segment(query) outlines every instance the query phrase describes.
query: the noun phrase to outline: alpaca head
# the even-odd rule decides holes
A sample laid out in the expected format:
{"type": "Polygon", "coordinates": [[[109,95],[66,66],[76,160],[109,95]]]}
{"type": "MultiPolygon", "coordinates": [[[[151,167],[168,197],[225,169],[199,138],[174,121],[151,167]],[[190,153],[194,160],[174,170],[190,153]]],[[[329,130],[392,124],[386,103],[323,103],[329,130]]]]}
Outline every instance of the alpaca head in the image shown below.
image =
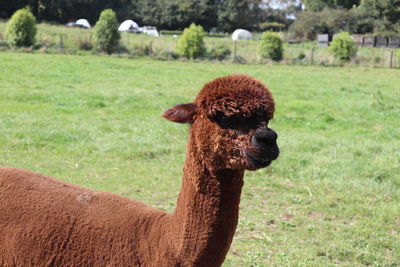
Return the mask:
{"type": "Polygon", "coordinates": [[[197,96],[194,103],[177,105],[167,110],[162,116],[169,120],[181,123],[190,123],[191,147],[205,164],[207,168],[216,170],[231,169],[242,169],[253,170],[268,166],[280,153],[276,142],[277,134],[267,126],[274,113],[274,102],[271,94],[262,83],[246,75],[231,75],[216,79],[206,84],[197,96]]]}

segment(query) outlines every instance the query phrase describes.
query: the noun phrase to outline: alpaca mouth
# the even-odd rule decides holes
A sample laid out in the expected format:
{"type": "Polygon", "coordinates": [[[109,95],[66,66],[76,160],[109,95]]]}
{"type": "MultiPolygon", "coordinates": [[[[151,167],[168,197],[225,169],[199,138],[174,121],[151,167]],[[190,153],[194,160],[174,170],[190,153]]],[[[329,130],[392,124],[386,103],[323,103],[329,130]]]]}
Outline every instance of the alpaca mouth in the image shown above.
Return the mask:
{"type": "Polygon", "coordinates": [[[249,170],[254,170],[262,168],[264,168],[270,165],[272,161],[276,159],[279,155],[279,150],[277,146],[271,146],[273,147],[267,146],[269,147],[265,147],[249,149],[246,154],[246,161],[249,170]]]}
{"type": "Polygon", "coordinates": [[[264,159],[254,158],[252,156],[248,155],[247,160],[248,165],[249,169],[250,170],[254,170],[267,167],[268,166],[271,164],[272,160],[267,158],[268,159],[264,159]]]}

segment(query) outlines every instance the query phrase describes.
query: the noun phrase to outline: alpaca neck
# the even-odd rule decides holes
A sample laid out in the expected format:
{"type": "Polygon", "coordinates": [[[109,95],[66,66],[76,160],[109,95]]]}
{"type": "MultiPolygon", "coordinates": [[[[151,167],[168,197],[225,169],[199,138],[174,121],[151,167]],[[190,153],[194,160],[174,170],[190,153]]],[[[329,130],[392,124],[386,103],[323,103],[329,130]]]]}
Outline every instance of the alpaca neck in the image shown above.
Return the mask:
{"type": "Polygon", "coordinates": [[[243,170],[223,170],[213,171],[205,167],[194,150],[193,146],[189,146],[185,165],[181,191],[178,198],[176,210],[172,215],[172,220],[175,237],[175,244],[178,259],[184,260],[181,262],[194,266],[217,266],[221,265],[228,251],[237,226],[241,189],[243,185],[243,170]]]}

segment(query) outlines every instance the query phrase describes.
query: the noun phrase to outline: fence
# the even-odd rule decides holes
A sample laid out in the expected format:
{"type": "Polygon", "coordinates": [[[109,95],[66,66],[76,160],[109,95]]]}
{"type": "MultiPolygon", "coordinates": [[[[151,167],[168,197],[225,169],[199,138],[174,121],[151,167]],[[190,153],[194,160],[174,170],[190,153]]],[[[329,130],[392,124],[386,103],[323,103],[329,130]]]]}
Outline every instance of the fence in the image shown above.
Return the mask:
{"type": "MultiPolygon", "coordinates": [[[[380,46],[377,46],[377,41],[372,37],[363,37],[356,56],[347,64],[370,67],[400,68],[400,49],[392,49],[384,46],[383,40],[380,46]]],[[[336,66],[341,66],[345,63],[336,60],[332,54],[328,52],[327,46],[329,42],[326,38],[321,40],[325,41],[325,46],[317,46],[313,43],[293,44],[284,44],[284,58],[281,63],[288,64],[336,66]]],[[[149,56],[154,57],[174,51],[177,38],[170,36],[164,36],[157,38],[141,34],[122,34],[120,53],[124,53],[136,56],[149,56]]],[[[68,50],[92,50],[94,42],[91,33],[86,32],[75,37],[59,34],[53,35],[38,35],[38,42],[54,49],[68,50]]],[[[238,41],[236,51],[236,62],[243,63],[266,63],[266,61],[261,59],[258,54],[259,41],[254,40],[238,41]]],[[[230,48],[233,55],[234,43],[230,38],[213,38],[209,37],[204,39],[208,50],[219,45],[224,45],[230,48]]]]}
{"type": "MultiPolygon", "coordinates": [[[[352,37],[357,46],[362,47],[366,47],[387,48],[396,49],[400,48],[400,37],[374,36],[370,36],[352,35],[352,37]]],[[[325,47],[329,45],[329,41],[331,40],[330,36],[327,34],[319,34],[321,35],[317,35],[317,41],[319,46],[325,47]]]]}
{"type": "MultiPolygon", "coordinates": [[[[43,25],[39,25],[39,30],[37,36],[37,44],[36,49],[44,53],[69,53],[73,54],[88,53],[96,53],[93,49],[94,45],[93,34],[92,30],[66,28],[61,26],[43,25]]],[[[400,40],[395,38],[379,39],[369,36],[352,36],[359,46],[357,56],[347,64],[372,67],[385,67],[400,68],[400,49],[390,48],[399,45],[400,40]],[[385,40],[387,40],[387,47],[385,47],[385,40]],[[377,42],[381,48],[376,47],[377,42]]],[[[161,58],[165,55],[169,56],[164,59],[171,59],[170,54],[174,51],[177,40],[173,35],[166,35],[156,38],[142,34],[134,34],[122,33],[122,38],[120,42],[121,46],[118,52],[130,56],[147,56],[161,58]]],[[[299,44],[290,44],[286,43],[284,46],[284,60],[280,63],[287,64],[316,65],[330,65],[339,66],[344,64],[336,60],[327,50],[326,44],[329,39],[325,38],[320,40],[326,43],[322,48],[311,42],[299,44]]],[[[260,58],[258,52],[259,40],[238,41],[236,55],[239,63],[271,63],[260,58]]],[[[229,37],[205,37],[205,43],[208,50],[220,45],[226,45],[233,53],[234,43],[229,37]]],[[[0,50],[5,50],[7,48],[0,36],[0,50]]],[[[0,24],[0,33],[4,25],[0,24]]],[[[227,58],[226,61],[231,61],[233,58],[227,58]]]]}
{"type": "Polygon", "coordinates": [[[393,68],[400,68],[400,49],[381,48],[371,47],[359,47],[358,50],[357,55],[350,60],[350,62],[345,63],[334,58],[332,54],[328,52],[326,47],[314,46],[307,44],[302,45],[300,44],[296,46],[291,45],[291,48],[285,51],[285,60],[290,64],[315,65],[334,66],[352,65],[370,67],[393,68]]]}

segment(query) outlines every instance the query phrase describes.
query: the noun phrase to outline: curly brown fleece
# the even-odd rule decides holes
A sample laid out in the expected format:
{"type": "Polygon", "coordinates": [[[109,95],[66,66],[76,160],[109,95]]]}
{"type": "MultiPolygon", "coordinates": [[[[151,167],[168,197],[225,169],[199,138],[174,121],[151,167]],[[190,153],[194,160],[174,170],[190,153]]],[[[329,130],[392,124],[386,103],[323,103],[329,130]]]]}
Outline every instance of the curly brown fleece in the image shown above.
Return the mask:
{"type": "Polygon", "coordinates": [[[77,266],[82,267],[102,266],[115,267],[144,266],[164,267],[175,266],[221,266],[229,249],[237,225],[240,197],[245,169],[253,169],[244,158],[245,152],[251,145],[249,139],[254,131],[243,134],[237,131],[221,128],[213,118],[219,111],[229,116],[235,115],[248,119],[256,112],[263,111],[267,121],[273,117],[274,103],[271,94],[259,81],[244,75],[232,75],[216,79],[206,84],[193,103],[175,106],[167,111],[163,116],[172,121],[191,124],[182,184],[175,211],[170,214],[152,208],[132,199],[105,192],[96,191],[61,181],[51,177],[21,169],[4,167],[0,168],[0,266],[7,267],[77,266]]]}

